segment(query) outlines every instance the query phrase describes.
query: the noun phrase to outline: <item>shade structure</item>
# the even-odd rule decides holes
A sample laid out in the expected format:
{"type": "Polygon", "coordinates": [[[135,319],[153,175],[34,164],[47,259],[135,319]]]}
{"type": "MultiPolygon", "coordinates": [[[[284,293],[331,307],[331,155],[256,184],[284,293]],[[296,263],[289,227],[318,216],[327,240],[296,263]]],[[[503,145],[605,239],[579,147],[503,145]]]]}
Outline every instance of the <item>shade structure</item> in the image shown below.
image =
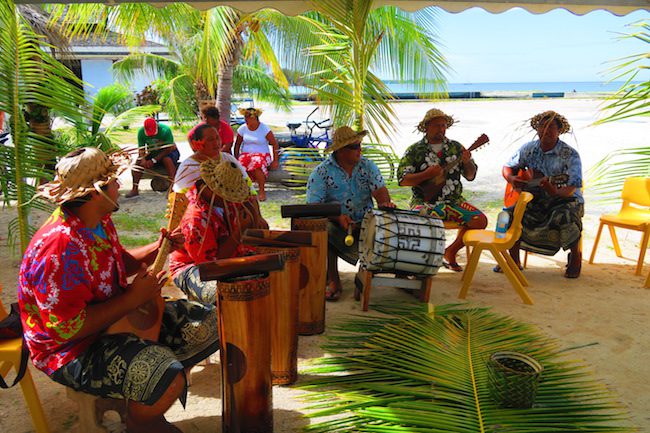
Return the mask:
{"type": "MultiPolygon", "coordinates": [[[[650,10],[650,0],[572,0],[568,1],[556,0],[511,0],[493,0],[471,1],[449,0],[375,0],[375,7],[390,5],[409,11],[415,11],[425,7],[436,6],[453,13],[460,12],[473,7],[479,7],[493,13],[503,12],[516,7],[520,7],[537,14],[547,12],[554,9],[565,9],[577,15],[582,15],[595,10],[606,10],[615,15],[625,15],[637,10],[650,10]]],[[[273,8],[287,15],[297,15],[313,8],[313,4],[319,0],[295,0],[265,1],[253,0],[195,1],[185,1],[199,9],[208,9],[216,6],[229,5],[243,12],[251,12],[265,8],[273,8]]],[[[111,4],[132,2],[146,2],[162,6],[175,2],[143,0],[113,0],[102,2],[87,0],[15,0],[16,4],[63,3],[98,3],[111,4]]]]}

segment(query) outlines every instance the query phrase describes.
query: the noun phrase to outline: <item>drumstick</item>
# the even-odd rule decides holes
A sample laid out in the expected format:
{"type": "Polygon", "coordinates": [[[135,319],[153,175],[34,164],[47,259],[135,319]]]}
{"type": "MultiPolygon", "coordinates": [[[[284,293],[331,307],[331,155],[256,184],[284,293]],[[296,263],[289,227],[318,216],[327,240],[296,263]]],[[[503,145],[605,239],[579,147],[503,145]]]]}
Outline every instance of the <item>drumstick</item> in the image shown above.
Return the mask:
{"type": "Polygon", "coordinates": [[[352,246],[354,243],[354,238],[352,234],[352,230],[353,230],[352,224],[349,224],[348,227],[347,234],[344,240],[345,245],[348,246],[352,246]]]}

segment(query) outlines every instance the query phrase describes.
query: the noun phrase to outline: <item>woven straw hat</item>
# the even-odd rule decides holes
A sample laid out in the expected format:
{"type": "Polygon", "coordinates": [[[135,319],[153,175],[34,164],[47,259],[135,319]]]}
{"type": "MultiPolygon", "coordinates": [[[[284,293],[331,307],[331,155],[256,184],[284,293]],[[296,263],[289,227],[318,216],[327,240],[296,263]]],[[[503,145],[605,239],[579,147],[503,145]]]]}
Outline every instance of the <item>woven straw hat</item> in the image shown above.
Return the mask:
{"type": "Polygon", "coordinates": [[[368,131],[364,130],[359,132],[354,131],[351,127],[347,126],[343,126],[336,129],[332,137],[332,141],[331,145],[327,147],[326,151],[330,152],[334,152],[346,146],[362,139],[367,135],[368,131]]]}
{"type": "Polygon", "coordinates": [[[38,195],[42,196],[57,204],[61,204],[83,196],[94,191],[102,193],[101,187],[114,180],[130,166],[131,159],[128,154],[121,152],[113,153],[109,156],[101,150],[91,147],[84,147],[69,153],[60,159],[56,166],[54,180],[38,187],[38,195]]]}
{"type": "Polygon", "coordinates": [[[447,127],[451,127],[456,121],[454,120],[452,116],[448,115],[439,109],[434,108],[427,111],[424,117],[417,127],[417,130],[421,132],[426,132],[427,125],[429,121],[435,118],[442,117],[446,119],[447,123],[447,127]]]}
{"type": "Polygon", "coordinates": [[[538,114],[534,116],[530,119],[530,124],[533,129],[537,130],[540,125],[545,121],[552,120],[557,120],[560,124],[559,133],[563,134],[570,131],[571,127],[567,119],[563,116],[552,110],[549,110],[538,114]]]}
{"type": "Polygon", "coordinates": [[[200,164],[200,170],[201,178],[210,189],[217,195],[227,201],[235,203],[241,203],[247,200],[250,195],[250,188],[244,177],[242,172],[233,162],[224,160],[222,161],[215,159],[208,159],[200,164]]]}
{"type": "Polygon", "coordinates": [[[256,116],[257,117],[258,117],[264,112],[259,108],[255,108],[251,107],[249,108],[239,108],[238,111],[242,116],[244,116],[248,114],[252,114],[256,116]]]}

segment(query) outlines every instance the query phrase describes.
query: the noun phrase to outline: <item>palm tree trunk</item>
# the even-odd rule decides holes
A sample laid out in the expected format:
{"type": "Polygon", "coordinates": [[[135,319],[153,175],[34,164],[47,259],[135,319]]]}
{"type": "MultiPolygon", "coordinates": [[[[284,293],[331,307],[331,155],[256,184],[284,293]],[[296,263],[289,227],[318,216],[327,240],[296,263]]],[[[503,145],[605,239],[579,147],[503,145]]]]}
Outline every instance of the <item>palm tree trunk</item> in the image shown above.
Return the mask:
{"type": "Polygon", "coordinates": [[[231,102],[233,86],[233,82],[232,80],[234,71],[240,59],[243,45],[243,42],[239,34],[228,59],[222,66],[219,73],[217,89],[217,107],[219,110],[221,119],[229,124],[230,120],[231,102]]]}

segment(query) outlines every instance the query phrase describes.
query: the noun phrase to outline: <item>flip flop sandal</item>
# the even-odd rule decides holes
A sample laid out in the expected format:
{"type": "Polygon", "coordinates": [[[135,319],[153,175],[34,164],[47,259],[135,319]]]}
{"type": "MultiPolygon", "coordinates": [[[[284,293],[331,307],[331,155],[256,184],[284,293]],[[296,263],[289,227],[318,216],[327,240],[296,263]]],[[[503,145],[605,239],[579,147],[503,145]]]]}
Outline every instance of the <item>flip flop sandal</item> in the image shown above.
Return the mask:
{"type": "Polygon", "coordinates": [[[463,270],[461,266],[456,262],[449,262],[443,261],[443,266],[446,268],[451,270],[455,272],[462,272],[463,270]]]}
{"type": "Polygon", "coordinates": [[[574,279],[579,277],[581,272],[581,263],[578,264],[573,266],[569,265],[568,265],[566,270],[563,277],[567,278],[574,279]]]}

